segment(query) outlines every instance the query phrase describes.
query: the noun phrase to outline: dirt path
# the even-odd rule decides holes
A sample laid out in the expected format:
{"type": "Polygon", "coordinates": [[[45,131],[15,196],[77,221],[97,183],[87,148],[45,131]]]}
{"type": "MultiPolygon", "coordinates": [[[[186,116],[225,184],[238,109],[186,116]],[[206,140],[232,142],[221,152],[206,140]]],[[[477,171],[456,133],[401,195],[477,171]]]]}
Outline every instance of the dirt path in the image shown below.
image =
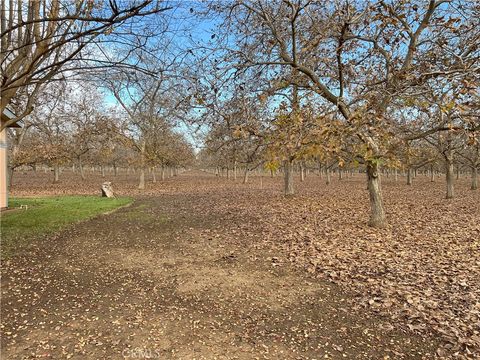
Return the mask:
{"type": "Polygon", "coordinates": [[[134,205],[75,226],[53,238],[43,240],[28,252],[2,265],[2,359],[54,358],[105,359],[143,358],[176,359],[399,359],[432,358],[436,347],[435,341],[384,329],[385,323],[382,319],[352,312],[347,303],[347,295],[334,286],[311,278],[281,261],[257,240],[263,235],[256,230],[251,236],[244,235],[258,224],[258,219],[234,211],[234,200],[220,190],[202,185],[194,191],[185,191],[196,179],[185,174],[178,181],[178,190],[158,197],[139,198],[134,205]]]}

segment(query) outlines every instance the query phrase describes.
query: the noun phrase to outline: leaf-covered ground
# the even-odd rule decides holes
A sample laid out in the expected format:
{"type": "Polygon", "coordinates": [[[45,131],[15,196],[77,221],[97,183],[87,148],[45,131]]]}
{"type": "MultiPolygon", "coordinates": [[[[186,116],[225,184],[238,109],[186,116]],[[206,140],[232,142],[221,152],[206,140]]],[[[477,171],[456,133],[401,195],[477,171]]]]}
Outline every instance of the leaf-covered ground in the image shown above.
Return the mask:
{"type": "MultiPolygon", "coordinates": [[[[327,187],[318,175],[310,175],[304,183],[298,183],[298,196],[285,199],[281,194],[282,178],[252,177],[247,185],[198,173],[188,173],[161,183],[149,184],[145,193],[154,196],[138,198],[135,206],[76,226],[51,239],[49,247],[38,245],[29,253],[2,265],[2,351],[13,359],[31,356],[116,358],[127,349],[159,350],[163,358],[252,358],[252,354],[260,358],[365,358],[372,359],[478,357],[480,322],[480,193],[468,190],[468,179],[458,180],[455,200],[443,200],[443,180],[432,183],[425,177],[416,177],[413,187],[405,185],[403,180],[384,179],[385,201],[390,224],[385,230],[367,228],[368,200],[363,175],[335,181],[327,187]]],[[[91,176],[85,183],[65,172],[62,184],[44,186],[49,180],[42,175],[16,174],[15,194],[96,193],[103,178],[91,176]]],[[[134,185],[135,178],[124,175],[113,181],[119,194],[139,194],[134,185]]]]}

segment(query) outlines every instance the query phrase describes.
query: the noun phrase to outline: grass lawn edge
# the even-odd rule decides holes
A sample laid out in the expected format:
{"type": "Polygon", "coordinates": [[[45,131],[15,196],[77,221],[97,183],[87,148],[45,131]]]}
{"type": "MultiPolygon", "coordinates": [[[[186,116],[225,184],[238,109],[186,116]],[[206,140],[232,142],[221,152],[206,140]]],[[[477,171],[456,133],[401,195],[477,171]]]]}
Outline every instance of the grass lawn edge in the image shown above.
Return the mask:
{"type": "Polygon", "coordinates": [[[12,203],[18,205],[7,211],[2,211],[0,223],[1,229],[0,233],[1,245],[1,260],[8,260],[19,252],[28,248],[35,239],[45,238],[77,224],[94,218],[98,216],[111,214],[125,207],[131,206],[136,200],[132,197],[128,196],[112,198],[120,204],[109,204],[105,198],[89,195],[61,195],[63,196],[19,197],[12,198],[12,203]],[[32,210],[23,210],[18,207],[21,201],[25,201],[32,210]]]}

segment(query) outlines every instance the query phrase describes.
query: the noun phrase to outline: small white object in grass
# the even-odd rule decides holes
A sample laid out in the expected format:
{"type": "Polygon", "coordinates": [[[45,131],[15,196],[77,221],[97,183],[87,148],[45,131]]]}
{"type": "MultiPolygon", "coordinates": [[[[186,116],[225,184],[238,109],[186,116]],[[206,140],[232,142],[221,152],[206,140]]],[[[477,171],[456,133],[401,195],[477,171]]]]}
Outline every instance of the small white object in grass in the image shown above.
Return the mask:
{"type": "Polygon", "coordinates": [[[112,184],[111,182],[104,182],[101,187],[102,195],[102,197],[112,198],[115,197],[114,194],[112,184]]]}
{"type": "Polygon", "coordinates": [[[20,205],[20,209],[28,210],[28,205],[20,205]]]}

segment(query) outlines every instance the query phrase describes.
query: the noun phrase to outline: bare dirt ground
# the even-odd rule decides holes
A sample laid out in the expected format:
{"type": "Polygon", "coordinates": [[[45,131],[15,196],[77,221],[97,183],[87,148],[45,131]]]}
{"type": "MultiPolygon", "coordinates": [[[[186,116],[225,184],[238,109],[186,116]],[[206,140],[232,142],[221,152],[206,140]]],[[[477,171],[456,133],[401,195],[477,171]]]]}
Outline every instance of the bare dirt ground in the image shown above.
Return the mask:
{"type": "MultiPolygon", "coordinates": [[[[390,227],[376,231],[365,226],[368,216],[368,203],[363,177],[348,178],[326,186],[318,176],[311,176],[299,186],[299,195],[288,200],[281,196],[281,178],[255,177],[246,185],[206,174],[190,172],[157,184],[150,184],[142,197],[134,187],[134,178],[123,175],[113,182],[119,193],[138,195],[134,205],[77,225],[51,238],[43,239],[2,266],[2,358],[67,358],[114,359],[147,357],[189,359],[321,359],[422,359],[475,356],[479,327],[479,284],[480,194],[469,190],[466,178],[457,182],[457,198],[450,201],[443,200],[443,182],[431,183],[419,177],[413,187],[407,187],[402,180],[385,179],[384,187],[390,227]]],[[[49,174],[16,174],[15,195],[73,193],[97,193],[102,179],[97,175],[82,183],[70,174],[65,174],[62,184],[47,184],[49,174]]]]}

